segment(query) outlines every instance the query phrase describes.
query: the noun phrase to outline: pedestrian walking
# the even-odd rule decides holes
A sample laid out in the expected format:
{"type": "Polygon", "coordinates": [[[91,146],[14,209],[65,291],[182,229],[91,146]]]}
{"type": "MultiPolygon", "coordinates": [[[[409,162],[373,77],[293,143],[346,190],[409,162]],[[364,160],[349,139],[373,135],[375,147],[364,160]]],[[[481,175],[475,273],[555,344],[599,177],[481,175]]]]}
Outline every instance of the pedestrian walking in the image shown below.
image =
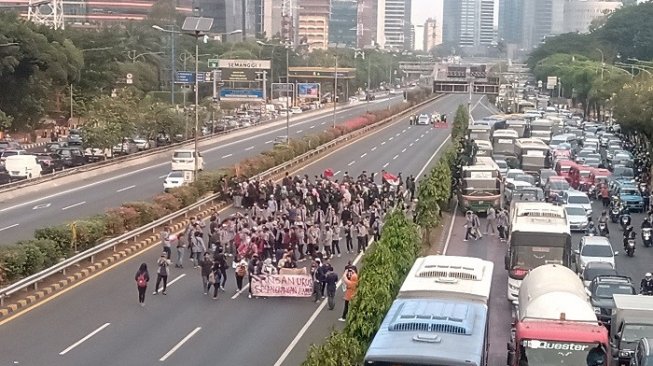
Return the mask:
{"type": "Polygon", "coordinates": [[[335,272],[332,266],[329,266],[328,270],[325,275],[326,288],[328,301],[327,302],[329,310],[333,310],[335,307],[335,296],[337,289],[338,276],[335,272]]]}
{"type": "Polygon", "coordinates": [[[464,241],[468,241],[471,235],[474,239],[475,240],[479,239],[476,235],[474,228],[474,221],[473,216],[471,211],[467,211],[465,217],[466,222],[465,220],[464,228],[466,229],[464,241]]]}
{"type": "Polygon", "coordinates": [[[167,259],[171,259],[171,236],[172,234],[169,226],[167,225],[165,226],[164,226],[163,230],[160,234],[160,236],[163,252],[165,252],[167,257],[167,259]]]}
{"type": "Polygon", "coordinates": [[[472,216],[473,228],[478,238],[482,238],[483,236],[481,232],[481,228],[480,219],[476,213],[474,212],[473,211],[472,216]]]}
{"type": "Polygon", "coordinates": [[[506,229],[508,224],[508,220],[506,210],[500,208],[497,217],[497,229],[499,233],[499,237],[501,241],[506,241],[507,237],[506,233],[506,229]]]}
{"type": "Polygon", "coordinates": [[[341,222],[334,227],[334,229],[332,241],[332,248],[333,254],[337,253],[337,257],[341,257],[341,250],[339,244],[341,239],[341,235],[342,229],[343,227],[341,222]]]}
{"type": "Polygon", "coordinates": [[[496,212],[494,208],[493,207],[489,207],[486,213],[487,218],[485,232],[488,235],[496,235],[496,212]]]}
{"type": "Polygon", "coordinates": [[[249,262],[248,264],[248,268],[247,273],[248,271],[249,287],[249,293],[248,297],[252,299],[252,288],[251,284],[252,282],[253,276],[257,276],[261,275],[262,263],[259,258],[258,254],[253,254],[252,258],[249,262]]]}
{"type": "Polygon", "coordinates": [[[341,318],[337,319],[340,321],[346,321],[348,313],[350,300],[351,302],[356,293],[358,284],[358,275],[353,269],[348,268],[343,275],[343,282],[345,287],[344,304],[343,312],[341,318]]]}
{"type": "Polygon", "coordinates": [[[163,252],[160,257],[157,261],[157,278],[155,288],[153,295],[157,295],[161,282],[163,282],[162,293],[163,295],[167,295],[166,291],[167,287],[167,283],[169,274],[169,270],[170,260],[166,258],[166,254],[167,253],[163,252]]]}
{"type": "Polygon", "coordinates": [[[247,275],[248,263],[245,259],[242,259],[242,260],[238,262],[234,261],[235,273],[235,277],[237,288],[236,292],[238,292],[242,291],[243,285],[243,280],[246,275],[247,275]]]}
{"type": "Polygon", "coordinates": [[[147,289],[147,285],[150,279],[146,263],[141,263],[141,264],[135,276],[135,280],[137,285],[139,302],[140,305],[143,306],[145,305],[145,296],[147,289]]]}
{"type": "Polygon", "coordinates": [[[220,284],[220,288],[224,293],[225,289],[225,285],[227,280],[227,269],[228,265],[226,259],[226,257],[220,248],[214,256],[214,265],[219,273],[221,281],[220,284]]]}
{"type": "Polygon", "coordinates": [[[201,253],[206,252],[206,247],[204,243],[203,236],[203,231],[195,231],[191,239],[191,249],[194,266],[194,268],[197,268],[201,259],[201,253]]]}
{"type": "Polygon", "coordinates": [[[210,288],[210,283],[209,278],[211,274],[213,266],[213,261],[209,252],[203,254],[204,255],[202,259],[199,263],[200,271],[202,280],[203,290],[203,295],[207,295],[210,288]]]}

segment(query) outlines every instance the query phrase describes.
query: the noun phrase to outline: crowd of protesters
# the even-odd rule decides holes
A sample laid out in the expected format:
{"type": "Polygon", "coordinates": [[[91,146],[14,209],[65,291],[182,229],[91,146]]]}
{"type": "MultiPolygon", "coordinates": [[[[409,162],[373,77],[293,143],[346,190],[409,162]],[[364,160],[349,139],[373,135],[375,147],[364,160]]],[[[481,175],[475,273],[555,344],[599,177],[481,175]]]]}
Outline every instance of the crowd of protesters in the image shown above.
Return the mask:
{"type": "MultiPolygon", "coordinates": [[[[183,269],[187,262],[201,273],[203,293],[217,299],[219,291],[225,291],[225,285],[230,272],[235,277],[237,294],[243,291],[245,277],[251,285],[252,276],[277,274],[280,270],[306,267],[314,281],[313,300],[317,302],[328,296],[329,309],[333,309],[338,277],[329,261],[335,256],[339,257],[344,253],[363,253],[372,238],[378,240],[381,234],[384,214],[397,203],[404,210],[404,197],[412,200],[415,195],[415,179],[411,176],[404,181],[400,173],[397,177],[382,171],[379,185],[375,180],[375,174],[364,171],[356,178],[345,172],[341,180],[334,179],[332,171],[327,170],[320,176],[291,176],[287,174],[280,183],[254,180],[226,183],[223,189],[233,201],[237,213],[222,219],[217,211],[212,212],[207,225],[200,218],[192,217],[184,232],[178,237],[166,226],[160,235],[163,251],[157,263],[155,296],[162,284],[161,293],[165,296],[170,265],[183,269]]],[[[345,304],[341,320],[346,319],[349,302],[355,295],[358,278],[356,267],[349,262],[342,276],[345,304]]],[[[143,265],[136,274],[139,291],[139,301],[144,305],[144,295],[149,275],[143,265]]],[[[249,285],[249,297],[254,296],[249,285]]]]}

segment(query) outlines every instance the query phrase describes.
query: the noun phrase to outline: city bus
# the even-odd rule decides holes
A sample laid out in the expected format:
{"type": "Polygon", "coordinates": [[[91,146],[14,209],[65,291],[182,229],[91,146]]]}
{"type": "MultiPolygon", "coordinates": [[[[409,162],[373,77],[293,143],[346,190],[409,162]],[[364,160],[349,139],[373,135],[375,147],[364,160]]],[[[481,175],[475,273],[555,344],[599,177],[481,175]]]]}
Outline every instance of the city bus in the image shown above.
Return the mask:
{"type": "Polygon", "coordinates": [[[564,207],[549,203],[539,202],[517,202],[511,207],[509,226],[508,248],[504,259],[505,267],[508,272],[508,283],[507,296],[509,301],[513,302],[517,299],[521,282],[528,272],[542,265],[551,264],[558,264],[569,267],[571,263],[572,250],[571,245],[571,235],[566,212],[564,207]]]}
{"type": "Polygon", "coordinates": [[[531,129],[531,137],[541,139],[544,143],[548,144],[551,140],[553,133],[554,121],[547,119],[540,118],[534,120],[530,123],[531,129]]]}
{"type": "Polygon", "coordinates": [[[448,256],[428,256],[417,259],[402,286],[397,298],[386,315],[365,356],[365,365],[376,366],[400,365],[405,366],[486,366],[488,362],[488,349],[489,301],[494,263],[477,258],[448,256]]]}
{"type": "Polygon", "coordinates": [[[499,168],[493,160],[489,157],[478,156],[475,160],[474,165],[462,167],[462,186],[459,190],[459,202],[464,209],[476,212],[485,212],[490,207],[502,207],[503,189],[503,181],[500,174],[499,168]]]}
{"type": "Polygon", "coordinates": [[[515,152],[520,162],[521,169],[528,174],[538,176],[540,169],[551,168],[551,156],[550,147],[539,138],[522,138],[516,140],[515,152]]]}

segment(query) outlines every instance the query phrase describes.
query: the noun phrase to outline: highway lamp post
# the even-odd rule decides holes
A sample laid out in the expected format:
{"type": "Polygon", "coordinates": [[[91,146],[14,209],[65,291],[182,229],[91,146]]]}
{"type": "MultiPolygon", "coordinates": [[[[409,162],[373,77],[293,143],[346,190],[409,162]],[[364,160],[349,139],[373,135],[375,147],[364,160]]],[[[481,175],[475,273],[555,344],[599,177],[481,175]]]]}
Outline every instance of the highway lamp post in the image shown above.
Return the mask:
{"type": "Polygon", "coordinates": [[[333,104],[333,126],[331,127],[335,128],[336,126],[336,110],[338,94],[338,58],[337,54],[334,54],[335,61],[334,78],[334,83],[333,104]]]}
{"type": "Polygon", "coordinates": [[[600,48],[596,48],[596,50],[600,52],[601,56],[601,66],[602,64],[601,73],[601,80],[603,80],[604,75],[603,71],[604,73],[605,62],[604,53],[600,48]]]}
{"type": "MultiPolygon", "coordinates": [[[[290,124],[290,99],[288,87],[290,85],[289,66],[289,58],[290,44],[284,44],[285,52],[285,60],[286,78],[285,76],[286,83],[283,90],[284,90],[286,102],[286,112],[285,110],[286,118],[286,143],[289,144],[289,138],[290,132],[289,128],[290,124]]],[[[263,47],[271,47],[272,51],[271,62],[273,62],[274,57],[274,53],[276,49],[277,45],[273,44],[266,43],[261,41],[256,41],[257,44],[263,47]]],[[[274,83],[273,73],[274,67],[272,63],[271,68],[271,84],[274,83]]],[[[271,88],[270,98],[273,99],[272,89],[271,88]]],[[[295,92],[293,87],[293,96],[295,92]]]]}
{"type": "Polygon", "coordinates": [[[174,31],[178,27],[173,24],[166,26],[170,28],[169,30],[157,25],[152,25],[152,28],[170,34],[171,46],[171,60],[170,58],[171,66],[171,78],[170,82],[171,98],[171,104],[175,107],[175,89],[176,67],[176,52],[175,48],[176,44],[176,36],[179,32],[174,31]]]}

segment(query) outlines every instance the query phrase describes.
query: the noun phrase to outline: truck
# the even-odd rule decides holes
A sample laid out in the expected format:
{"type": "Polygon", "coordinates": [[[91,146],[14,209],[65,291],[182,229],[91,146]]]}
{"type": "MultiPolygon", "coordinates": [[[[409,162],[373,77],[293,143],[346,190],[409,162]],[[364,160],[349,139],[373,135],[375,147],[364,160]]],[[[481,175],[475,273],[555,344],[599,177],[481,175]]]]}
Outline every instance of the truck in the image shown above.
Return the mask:
{"type": "Polygon", "coordinates": [[[598,320],[583,283],[573,271],[563,265],[551,264],[535,268],[524,278],[519,291],[519,301],[515,310],[510,341],[508,345],[507,365],[512,366],[528,365],[533,366],[563,365],[578,366],[582,365],[599,366],[611,365],[608,331],[598,320]]]}
{"type": "Polygon", "coordinates": [[[635,350],[640,339],[653,337],[653,297],[649,296],[615,294],[613,295],[615,306],[612,315],[610,334],[610,339],[615,365],[630,365],[635,350]]]}

